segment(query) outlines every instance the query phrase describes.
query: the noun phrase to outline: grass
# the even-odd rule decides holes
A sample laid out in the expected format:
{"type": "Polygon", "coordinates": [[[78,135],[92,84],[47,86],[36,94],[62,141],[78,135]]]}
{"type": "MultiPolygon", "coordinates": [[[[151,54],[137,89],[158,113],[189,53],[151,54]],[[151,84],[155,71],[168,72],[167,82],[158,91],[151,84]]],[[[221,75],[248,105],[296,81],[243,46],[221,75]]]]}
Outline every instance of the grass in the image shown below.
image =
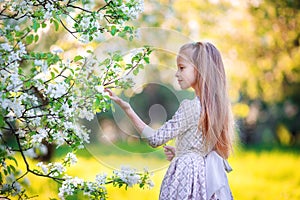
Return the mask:
{"type": "MultiPolygon", "coordinates": [[[[269,199],[292,200],[300,199],[300,172],[298,168],[300,161],[298,151],[291,151],[279,149],[255,150],[251,148],[246,150],[240,147],[229,160],[233,170],[228,176],[229,181],[234,198],[238,200],[252,200],[269,199]]],[[[78,164],[68,169],[68,173],[88,180],[93,179],[97,173],[104,172],[110,174],[114,168],[119,168],[122,163],[138,169],[147,167],[154,172],[153,180],[155,184],[154,189],[141,189],[137,187],[128,188],[128,190],[115,188],[108,185],[109,200],[124,200],[131,199],[148,200],[158,199],[159,191],[161,182],[169,162],[162,158],[163,153],[161,149],[153,152],[152,150],[132,153],[129,147],[121,147],[94,146],[98,151],[91,150],[91,146],[86,149],[78,152],[79,158],[78,164]]],[[[32,199],[42,199],[57,198],[57,187],[56,183],[43,178],[32,176],[30,178],[31,185],[28,189],[32,195],[39,194],[39,196],[32,199]]],[[[56,159],[60,157],[65,153],[64,149],[56,152],[56,159]]],[[[79,196],[69,199],[86,199],[79,196]]]]}

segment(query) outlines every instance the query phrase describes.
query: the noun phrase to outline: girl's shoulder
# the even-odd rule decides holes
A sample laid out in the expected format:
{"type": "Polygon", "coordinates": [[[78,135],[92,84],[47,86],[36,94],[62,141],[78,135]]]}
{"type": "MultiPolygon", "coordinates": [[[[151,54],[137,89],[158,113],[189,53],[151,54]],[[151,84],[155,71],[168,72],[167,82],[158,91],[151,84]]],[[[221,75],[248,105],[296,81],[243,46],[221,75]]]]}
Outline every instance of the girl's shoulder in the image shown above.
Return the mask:
{"type": "Polygon", "coordinates": [[[180,106],[195,106],[199,105],[200,107],[200,101],[198,97],[193,98],[195,99],[184,99],[180,104],[180,106]]]}
{"type": "Polygon", "coordinates": [[[195,99],[184,99],[180,104],[180,108],[188,112],[199,112],[201,108],[201,106],[200,101],[198,97],[193,98],[195,99]]]}

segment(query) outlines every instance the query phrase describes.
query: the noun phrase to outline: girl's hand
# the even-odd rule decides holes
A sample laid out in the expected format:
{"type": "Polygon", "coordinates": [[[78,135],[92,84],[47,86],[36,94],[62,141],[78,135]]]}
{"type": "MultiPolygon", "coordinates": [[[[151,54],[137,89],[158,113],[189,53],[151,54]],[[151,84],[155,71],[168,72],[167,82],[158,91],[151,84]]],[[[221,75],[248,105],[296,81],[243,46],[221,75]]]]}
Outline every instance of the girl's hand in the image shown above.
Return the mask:
{"type": "Polygon", "coordinates": [[[166,156],[168,161],[171,161],[175,156],[175,147],[166,145],[165,147],[164,145],[164,152],[166,156]]]}
{"type": "Polygon", "coordinates": [[[130,107],[130,105],[126,102],[113,93],[111,90],[106,88],[106,89],[104,90],[108,92],[111,99],[112,100],[116,103],[124,110],[129,109],[130,107]]]}

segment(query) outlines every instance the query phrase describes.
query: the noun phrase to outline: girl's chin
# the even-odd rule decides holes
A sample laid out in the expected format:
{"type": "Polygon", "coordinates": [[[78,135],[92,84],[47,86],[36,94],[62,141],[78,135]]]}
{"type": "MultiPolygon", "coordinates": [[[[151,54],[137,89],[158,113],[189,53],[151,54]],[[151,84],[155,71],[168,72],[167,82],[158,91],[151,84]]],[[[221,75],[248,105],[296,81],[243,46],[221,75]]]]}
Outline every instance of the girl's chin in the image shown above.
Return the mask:
{"type": "Polygon", "coordinates": [[[180,85],[180,88],[183,90],[190,88],[185,86],[180,85]]]}

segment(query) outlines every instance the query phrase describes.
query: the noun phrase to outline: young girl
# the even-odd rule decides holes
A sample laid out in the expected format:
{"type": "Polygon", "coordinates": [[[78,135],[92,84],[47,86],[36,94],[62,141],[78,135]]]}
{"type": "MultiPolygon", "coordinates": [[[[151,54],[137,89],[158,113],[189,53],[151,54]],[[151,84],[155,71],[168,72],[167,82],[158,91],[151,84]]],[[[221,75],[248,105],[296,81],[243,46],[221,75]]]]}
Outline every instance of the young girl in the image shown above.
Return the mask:
{"type": "MultiPolygon", "coordinates": [[[[226,161],[232,150],[233,130],[233,122],[230,103],[227,92],[227,85],[225,73],[221,55],[214,45],[210,43],[198,42],[196,43],[189,43],[182,46],[177,57],[177,63],[178,69],[176,73],[176,77],[181,88],[186,89],[190,87],[194,89],[196,97],[192,100],[186,100],[182,101],[178,109],[172,118],[168,121],[158,130],[154,130],[144,123],[133,110],[129,104],[118,97],[111,90],[107,90],[110,94],[111,98],[122,108],[131,120],[140,134],[144,137],[152,147],[157,147],[164,144],[170,140],[176,137],[176,143],[175,147],[176,153],[175,157],[171,154],[166,154],[169,160],[172,160],[164,178],[161,187],[159,200],[226,200],[233,199],[230,190],[227,179],[226,172],[231,170],[226,161]]],[[[171,149],[171,147],[166,147],[165,150],[171,149]]]]}

